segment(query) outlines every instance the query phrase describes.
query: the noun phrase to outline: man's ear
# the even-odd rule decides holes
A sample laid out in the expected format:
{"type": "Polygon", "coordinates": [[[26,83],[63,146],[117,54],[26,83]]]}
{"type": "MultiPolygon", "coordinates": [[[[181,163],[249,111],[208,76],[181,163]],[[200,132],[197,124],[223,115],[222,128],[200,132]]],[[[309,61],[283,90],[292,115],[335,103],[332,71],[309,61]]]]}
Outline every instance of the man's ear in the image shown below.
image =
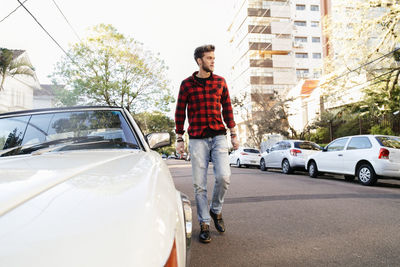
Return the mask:
{"type": "Polygon", "coordinates": [[[199,67],[202,60],[200,59],[202,58],[197,58],[196,61],[198,65],[199,67]]]}

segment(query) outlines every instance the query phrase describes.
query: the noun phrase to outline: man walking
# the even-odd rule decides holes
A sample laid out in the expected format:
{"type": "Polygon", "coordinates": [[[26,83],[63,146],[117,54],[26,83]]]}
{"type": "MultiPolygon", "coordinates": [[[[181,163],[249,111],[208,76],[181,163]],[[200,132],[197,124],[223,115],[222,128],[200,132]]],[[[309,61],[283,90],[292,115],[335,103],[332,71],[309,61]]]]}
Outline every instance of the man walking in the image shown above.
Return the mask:
{"type": "Polygon", "coordinates": [[[226,129],[223,120],[229,129],[233,148],[237,149],[239,145],[234,127],[235,125],[228,89],[224,78],[213,74],[215,57],[214,53],[215,47],[211,45],[205,45],[195,49],[194,58],[200,69],[181,83],[175,114],[176,132],[177,136],[176,151],[183,154],[185,146],[182,136],[184,132],[184,124],[186,117],[186,108],[189,124],[188,130],[194,190],[197,208],[197,213],[201,231],[199,237],[201,242],[207,243],[211,241],[209,227],[212,217],[216,229],[221,233],[225,232],[224,222],[222,218],[222,207],[226,193],[230,183],[230,170],[228,152],[228,144],[226,136],[226,129]],[[215,179],[210,208],[208,208],[207,185],[207,169],[211,157],[215,179]]]}

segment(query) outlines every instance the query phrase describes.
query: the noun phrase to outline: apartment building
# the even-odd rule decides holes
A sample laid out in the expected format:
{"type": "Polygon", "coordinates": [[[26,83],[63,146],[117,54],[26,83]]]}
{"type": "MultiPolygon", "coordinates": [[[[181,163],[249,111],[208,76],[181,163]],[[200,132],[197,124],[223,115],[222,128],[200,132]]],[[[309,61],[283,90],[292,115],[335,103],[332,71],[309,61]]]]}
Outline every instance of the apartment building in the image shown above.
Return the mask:
{"type": "Polygon", "coordinates": [[[283,96],[301,80],[309,78],[317,78],[321,75],[323,57],[322,52],[320,0],[277,0],[273,1],[255,0],[235,0],[234,7],[236,13],[228,30],[231,35],[232,60],[231,87],[231,94],[235,96],[247,95],[245,110],[236,111],[235,118],[239,126],[239,137],[241,142],[245,143],[247,138],[246,128],[243,122],[251,118],[252,110],[251,94],[256,93],[271,94],[275,91],[283,96]]]}

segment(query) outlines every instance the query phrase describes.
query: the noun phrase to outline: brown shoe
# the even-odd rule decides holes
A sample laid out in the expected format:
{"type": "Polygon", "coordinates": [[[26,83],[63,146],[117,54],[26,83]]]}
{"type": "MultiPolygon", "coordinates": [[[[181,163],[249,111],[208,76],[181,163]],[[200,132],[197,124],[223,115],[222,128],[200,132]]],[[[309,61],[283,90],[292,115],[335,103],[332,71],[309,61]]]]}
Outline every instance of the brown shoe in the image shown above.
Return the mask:
{"type": "Polygon", "coordinates": [[[223,221],[222,217],[222,213],[218,214],[215,214],[210,208],[210,215],[214,221],[215,227],[220,233],[224,233],[225,231],[224,221],[223,221]]]}
{"type": "Polygon", "coordinates": [[[205,243],[209,243],[211,240],[209,228],[209,225],[203,222],[203,223],[200,224],[200,231],[199,238],[201,242],[205,243]]]}

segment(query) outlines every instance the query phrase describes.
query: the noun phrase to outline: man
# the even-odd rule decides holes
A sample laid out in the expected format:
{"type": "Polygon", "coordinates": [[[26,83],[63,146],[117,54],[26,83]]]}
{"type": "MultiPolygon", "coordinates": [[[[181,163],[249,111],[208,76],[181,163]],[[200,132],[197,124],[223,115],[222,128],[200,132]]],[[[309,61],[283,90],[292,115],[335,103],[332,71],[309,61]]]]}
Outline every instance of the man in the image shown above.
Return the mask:
{"type": "Polygon", "coordinates": [[[175,114],[176,132],[177,136],[176,151],[183,154],[185,146],[182,136],[184,132],[184,124],[186,117],[186,107],[189,124],[188,130],[189,140],[189,149],[191,158],[193,181],[199,223],[201,231],[199,237],[201,242],[207,243],[211,241],[209,226],[212,218],[216,228],[221,233],[225,232],[224,222],[222,218],[222,207],[225,195],[230,183],[230,170],[228,152],[228,144],[226,136],[226,129],[222,121],[222,117],[230,132],[232,145],[235,150],[240,146],[237,139],[231,103],[227,86],[224,78],[213,74],[215,57],[214,52],[215,48],[212,44],[195,48],[194,58],[200,69],[181,83],[175,114]],[[207,173],[210,156],[214,167],[215,182],[210,206],[208,210],[207,185],[207,173]]]}

